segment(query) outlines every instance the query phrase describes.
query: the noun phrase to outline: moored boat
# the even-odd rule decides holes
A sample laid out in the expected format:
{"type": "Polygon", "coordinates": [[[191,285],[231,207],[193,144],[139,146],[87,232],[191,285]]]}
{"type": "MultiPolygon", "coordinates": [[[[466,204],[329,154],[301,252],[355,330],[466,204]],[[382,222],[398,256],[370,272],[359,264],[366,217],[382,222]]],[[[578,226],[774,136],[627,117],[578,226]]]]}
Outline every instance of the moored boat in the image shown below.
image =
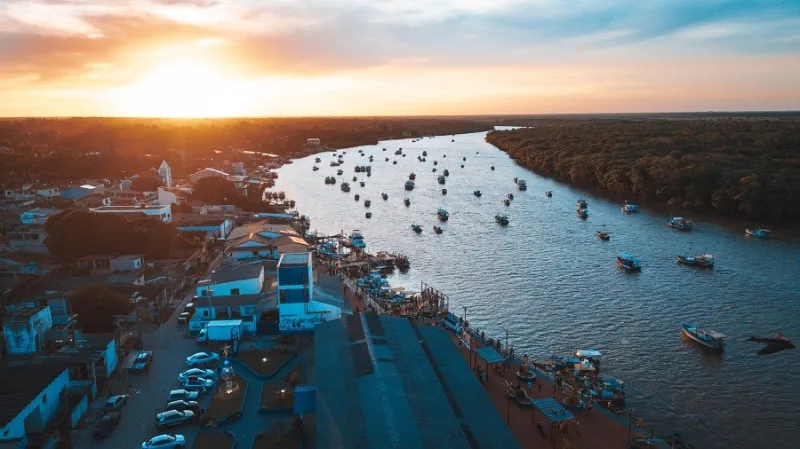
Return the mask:
{"type": "Polygon", "coordinates": [[[321,158],[320,157],[316,157],[315,160],[316,163],[320,163],[321,162],[321,158]]]}
{"type": "Polygon", "coordinates": [[[433,163],[433,165],[438,165],[438,161],[434,160],[433,163]]]}
{"type": "Polygon", "coordinates": [[[495,166],[491,166],[491,171],[495,171],[495,166]]]}
{"type": "Polygon", "coordinates": [[[402,153],[402,149],[397,149],[399,150],[396,150],[394,154],[397,155],[403,154],[402,153]]]}
{"type": "Polygon", "coordinates": [[[605,232],[598,231],[596,234],[596,237],[601,240],[606,241],[610,240],[610,236],[609,233],[605,232]]]}
{"type": "Polygon", "coordinates": [[[446,189],[442,189],[441,193],[443,194],[441,195],[446,195],[447,193],[447,189],[445,188],[446,189]]]}
{"type": "Polygon", "coordinates": [[[360,195],[358,194],[357,193],[354,197],[355,201],[359,201],[360,199],[360,195]]]}
{"type": "Polygon", "coordinates": [[[482,192],[480,190],[476,190],[472,193],[477,197],[481,197],[482,196],[482,192]]]}
{"type": "Polygon", "coordinates": [[[370,212],[366,212],[365,217],[369,219],[370,218],[372,217],[372,213],[370,212]]]}
{"type": "Polygon", "coordinates": [[[745,233],[747,236],[751,236],[765,238],[770,237],[772,231],[758,227],[756,228],[747,228],[745,229],[745,233]]]}
{"type": "Polygon", "coordinates": [[[361,187],[364,187],[365,186],[365,182],[364,181],[360,181],[360,183],[359,183],[361,187]]]}
{"type": "Polygon", "coordinates": [[[396,165],[397,163],[396,159],[394,162],[393,160],[393,165],[396,165]]]}
{"type": "Polygon", "coordinates": [[[547,191],[546,194],[547,197],[552,197],[552,191],[547,191]]]}
{"type": "Polygon", "coordinates": [[[428,152],[427,154],[427,151],[423,151],[422,155],[425,156],[427,156],[428,152]]]}
{"type": "Polygon", "coordinates": [[[584,209],[588,208],[588,204],[587,201],[582,198],[580,198],[577,202],[576,204],[578,209],[584,209]]]}
{"type": "Polygon", "coordinates": [[[510,206],[510,201],[507,197],[503,202],[504,202],[505,206],[510,206]]]}
{"type": "Polygon", "coordinates": [[[319,169],[319,167],[315,166],[313,166],[313,171],[318,171],[319,169]]]}
{"type": "Polygon", "coordinates": [[[414,232],[419,234],[420,233],[422,232],[422,228],[421,226],[416,224],[412,224],[411,227],[414,232]]]}
{"type": "Polygon", "coordinates": [[[382,193],[382,196],[383,200],[388,200],[388,194],[384,193],[382,193]]]}
{"type": "Polygon", "coordinates": [[[696,325],[687,323],[682,323],[682,333],[692,340],[710,349],[718,350],[722,350],[724,346],[724,341],[725,335],[712,330],[698,328],[696,325]]]}
{"type": "Polygon", "coordinates": [[[510,200],[514,200],[514,196],[513,193],[509,193],[507,196],[508,199],[510,200]]]}
{"type": "Polygon", "coordinates": [[[584,219],[588,218],[588,210],[586,209],[577,209],[576,212],[577,216],[582,219],[584,219]]]}
{"type": "Polygon", "coordinates": [[[447,177],[448,175],[449,177],[449,171],[450,170],[446,169],[443,171],[443,175],[447,177]]]}
{"type": "Polygon", "coordinates": [[[411,202],[409,198],[405,198],[404,201],[405,206],[410,206],[411,202]]]}
{"type": "Polygon", "coordinates": [[[446,180],[445,176],[441,175],[438,178],[438,183],[441,184],[445,184],[446,180]]]}
{"type": "Polygon", "coordinates": [[[413,172],[409,174],[409,180],[415,180],[416,176],[413,172]]]}
{"type": "Polygon", "coordinates": [[[361,249],[366,247],[366,244],[364,240],[363,235],[357,228],[355,231],[354,229],[348,238],[351,245],[355,248],[361,249]]]}
{"type": "Polygon", "coordinates": [[[350,191],[350,187],[348,183],[347,182],[343,182],[340,186],[340,187],[343,192],[348,192],[350,191]]]}
{"type": "Polygon", "coordinates": [[[352,179],[353,182],[356,182],[358,179],[355,175],[352,179]]]}
{"type": "Polygon", "coordinates": [[[639,206],[634,204],[630,204],[626,202],[621,208],[622,212],[629,213],[638,213],[639,211],[639,206]]]}
{"type": "Polygon", "coordinates": [[[503,214],[497,214],[495,217],[496,222],[502,226],[505,226],[509,224],[509,220],[507,215],[503,214]]]}
{"type": "Polygon", "coordinates": [[[436,234],[441,234],[443,233],[443,229],[440,227],[435,225],[434,224],[433,229],[436,234]]]}
{"type": "Polygon", "coordinates": [[[413,181],[411,180],[407,180],[405,184],[405,190],[410,191],[414,189],[415,185],[413,181]]]}
{"type": "Polygon", "coordinates": [[[330,164],[331,167],[335,167],[339,165],[339,163],[335,161],[331,161],[330,164]]]}
{"type": "Polygon", "coordinates": [[[368,199],[367,198],[364,202],[364,206],[366,207],[370,207],[371,205],[371,201],[368,199]]]}
{"type": "Polygon", "coordinates": [[[667,220],[667,226],[680,230],[685,231],[690,231],[694,228],[691,220],[687,220],[682,217],[672,217],[667,220]]]}
{"type": "Polygon", "coordinates": [[[616,260],[617,266],[627,272],[636,272],[641,271],[641,265],[639,259],[626,252],[622,252],[617,256],[616,260]]]}
{"type": "Polygon", "coordinates": [[[526,181],[522,180],[519,180],[517,184],[520,191],[524,191],[527,190],[527,186],[526,181]]]}
{"type": "Polygon", "coordinates": [[[677,255],[677,262],[681,264],[692,266],[700,267],[713,268],[714,264],[714,255],[710,254],[696,254],[692,256],[686,255],[677,255]]]}
{"type": "Polygon", "coordinates": [[[440,221],[447,221],[449,218],[449,214],[445,209],[441,208],[439,208],[437,212],[437,215],[440,221]]]}

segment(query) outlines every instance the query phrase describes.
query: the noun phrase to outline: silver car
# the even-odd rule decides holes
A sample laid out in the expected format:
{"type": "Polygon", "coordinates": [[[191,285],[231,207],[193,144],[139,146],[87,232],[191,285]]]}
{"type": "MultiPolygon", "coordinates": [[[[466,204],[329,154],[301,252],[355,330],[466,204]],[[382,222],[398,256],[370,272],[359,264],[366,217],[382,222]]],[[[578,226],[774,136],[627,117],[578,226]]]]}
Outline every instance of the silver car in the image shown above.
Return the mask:
{"type": "Polygon", "coordinates": [[[156,427],[158,428],[171,427],[189,422],[190,423],[194,421],[195,415],[192,411],[186,410],[178,411],[180,410],[169,410],[156,415],[156,427]]]}
{"type": "Polygon", "coordinates": [[[172,449],[183,448],[186,444],[186,440],[184,436],[179,434],[172,435],[170,434],[160,434],[141,444],[142,449],[172,449]]]}
{"type": "Polygon", "coordinates": [[[184,389],[180,389],[176,390],[171,390],[168,396],[167,402],[171,402],[179,400],[194,401],[198,399],[199,394],[195,391],[188,391],[184,389]]]}
{"type": "Polygon", "coordinates": [[[202,394],[213,388],[215,384],[214,380],[210,379],[203,378],[198,376],[189,376],[182,384],[184,389],[191,392],[196,391],[202,394]]]}
{"type": "Polygon", "coordinates": [[[179,374],[178,378],[181,383],[185,382],[187,378],[194,376],[209,379],[213,379],[215,376],[215,371],[210,369],[192,368],[179,374]]]}

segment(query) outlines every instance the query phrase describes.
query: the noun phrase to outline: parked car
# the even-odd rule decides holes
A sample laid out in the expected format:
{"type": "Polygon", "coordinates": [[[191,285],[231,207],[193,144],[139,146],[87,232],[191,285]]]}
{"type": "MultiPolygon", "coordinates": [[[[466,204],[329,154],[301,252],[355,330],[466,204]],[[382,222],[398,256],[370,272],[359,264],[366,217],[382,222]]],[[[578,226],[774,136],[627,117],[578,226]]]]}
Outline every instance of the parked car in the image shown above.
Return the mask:
{"type": "Polygon", "coordinates": [[[142,443],[142,449],[172,449],[183,448],[186,444],[186,440],[184,436],[179,434],[171,435],[173,434],[162,434],[157,436],[156,436],[147,441],[142,443]]]}
{"type": "Polygon", "coordinates": [[[213,379],[215,375],[215,371],[210,369],[192,368],[188,370],[180,373],[178,377],[180,382],[183,383],[188,377],[195,376],[204,378],[209,379],[213,379]]]}
{"type": "Polygon", "coordinates": [[[121,414],[118,412],[106,412],[97,422],[92,434],[94,438],[99,439],[107,437],[116,427],[119,423],[121,419],[121,414]]]}
{"type": "Polygon", "coordinates": [[[159,428],[170,427],[175,426],[189,422],[193,422],[195,418],[195,414],[191,411],[185,410],[181,411],[177,410],[169,410],[156,415],[156,427],[159,428]]]}
{"type": "Polygon", "coordinates": [[[152,351],[143,351],[138,354],[134,360],[130,369],[133,372],[142,372],[146,370],[153,360],[153,355],[152,351]]]}
{"type": "Polygon", "coordinates": [[[189,367],[200,366],[205,366],[215,364],[219,361],[219,353],[214,353],[200,352],[187,357],[186,362],[189,367]]]}
{"type": "Polygon", "coordinates": [[[129,397],[128,395],[115,395],[110,397],[104,402],[103,409],[106,411],[113,411],[117,410],[121,408],[126,404],[129,397]]]}
{"type": "Polygon", "coordinates": [[[183,312],[179,314],[177,318],[177,322],[180,324],[184,324],[189,320],[190,316],[191,315],[187,312],[183,312]]]}
{"type": "Polygon", "coordinates": [[[171,402],[179,400],[183,400],[190,401],[197,400],[199,395],[197,391],[188,391],[184,389],[179,389],[175,390],[171,390],[168,396],[167,402],[171,402]]]}
{"type": "Polygon", "coordinates": [[[196,391],[202,394],[208,391],[213,388],[215,383],[214,380],[201,377],[197,376],[189,376],[182,384],[183,388],[188,391],[196,391]]]}
{"type": "Polygon", "coordinates": [[[189,410],[193,412],[199,416],[203,411],[198,402],[196,401],[177,400],[168,403],[165,408],[165,411],[172,410],[178,410],[180,411],[185,410],[189,410]]]}

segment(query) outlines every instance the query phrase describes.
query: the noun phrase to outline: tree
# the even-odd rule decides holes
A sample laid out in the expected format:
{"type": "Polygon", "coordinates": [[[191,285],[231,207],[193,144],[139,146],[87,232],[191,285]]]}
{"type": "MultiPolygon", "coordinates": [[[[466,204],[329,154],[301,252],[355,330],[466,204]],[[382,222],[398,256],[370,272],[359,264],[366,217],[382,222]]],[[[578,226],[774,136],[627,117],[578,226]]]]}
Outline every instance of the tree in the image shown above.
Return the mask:
{"type": "Polygon", "coordinates": [[[133,305],[129,298],[123,296],[101,283],[84,284],[70,295],[68,300],[71,311],[79,315],[79,321],[84,328],[93,328],[98,329],[111,327],[114,323],[113,315],[124,315],[133,312],[133,305]]]}
{"type": "Polygon", "coordinates": [[[161,179],[154,176],[147,175],[149,176],[142,176],[132,179],[131,190],[143,192],[152,192],[157,191],[158,187],[162,185],[161,179]]]}
{"type": "Polygon", "coordinates": [[[215,204],[232,204],[237,201],[240,201],[241,196],[234,185],[222,177],[212,176],[211,177],[203,178],[197,181],[193,187],[192,196],[193,199],[207,202],[215,204]]]}

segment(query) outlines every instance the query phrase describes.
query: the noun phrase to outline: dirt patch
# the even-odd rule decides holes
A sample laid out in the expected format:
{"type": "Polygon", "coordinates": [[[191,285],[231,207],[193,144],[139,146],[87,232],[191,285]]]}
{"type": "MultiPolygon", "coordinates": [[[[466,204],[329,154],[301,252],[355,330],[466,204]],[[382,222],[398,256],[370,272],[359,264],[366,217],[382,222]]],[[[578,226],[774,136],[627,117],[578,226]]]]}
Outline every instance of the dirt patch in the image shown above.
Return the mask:
{"type": "Polygon", "coordinates": [[[236,358],[239,361],[245,364],[256,373],[262,376],[272,376],[290,359],[296,354],[297,350],[283,347],[277,347],[268,349],[253,349],[240,351],[236,358]]]}
{"type": "Polygon", "coordinates": [[[259,433],[256,437],[253,445],[253,449],[300,449],[303,445],[303,434],[299,428],[289,427],[282,423],[273,425],[265,432],[259,433]]]}
{"type": "Polygon", "coordinates": [[[238,384],[238,388],[230,393],[223,392],[225,387],[223,382],[220,383],[214,395],[204,416],[205,422],[217,422],[224,421],[230,417],[240,413],[242,410],[248,383],[241,376],[234,374],[233,383],[238,384]]]}
{"type": "Polygon", "coordinates": [[[302,383],[302,378],[303,368],[302,364],[298,364],[285,376],[281,379],[263,384],[261,396],[260,410],[279,410],[292,408],[294,387],[302,383]]]}
{"type": "Polygon", "coordinates": [[[192,449],[233,449],[235,445],[235,438],[232,433],[224,431],[206,431],[198,434],[195,439],[192,449]]]}

